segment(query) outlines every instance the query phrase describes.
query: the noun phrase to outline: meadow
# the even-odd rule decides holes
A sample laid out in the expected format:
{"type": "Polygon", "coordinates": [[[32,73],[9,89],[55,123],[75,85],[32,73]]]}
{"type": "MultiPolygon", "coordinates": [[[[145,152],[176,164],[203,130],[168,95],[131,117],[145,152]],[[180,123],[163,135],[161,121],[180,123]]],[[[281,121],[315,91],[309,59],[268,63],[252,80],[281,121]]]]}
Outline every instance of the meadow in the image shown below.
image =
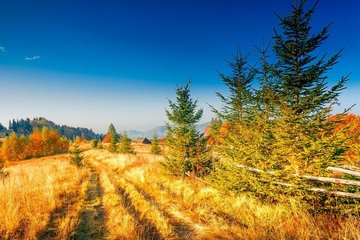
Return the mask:
{"type": "Polygon", "coordinates": [[[226,194],[195,178],[187,178],[183,180],[163,174],[159,163],[163,156],[149,154],[150,146],[139,144],[134,144],[137,155],[113,154],[104,149],[93,149],[89,143],[81,145],[86,166],[79,168],[69,163],[70,154],[65,154],[22,161],[6,166],[5,170],[10,172],[9,176],[0,181],[0,239],[360,239],[360,218],[353,216],[338,216],[323,214],[312,215],[296,205],[271,205],[262,203],[258,200],[244,194],[236,195],[226,194]]]}

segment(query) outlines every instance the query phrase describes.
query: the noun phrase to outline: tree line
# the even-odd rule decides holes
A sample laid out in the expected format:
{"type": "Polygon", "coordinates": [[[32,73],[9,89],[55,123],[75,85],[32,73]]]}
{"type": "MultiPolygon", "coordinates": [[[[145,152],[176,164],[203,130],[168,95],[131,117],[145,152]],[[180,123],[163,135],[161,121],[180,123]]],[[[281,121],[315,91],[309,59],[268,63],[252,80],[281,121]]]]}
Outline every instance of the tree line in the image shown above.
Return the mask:
{"type": "MultiPolygon", "coordinates": [[[[231,61],[227,61],[231,73],[229,75],[218,73],[221,80],[229,90],[228,95],[216,92],[222,103],[221,110],[209,105],[217,117],[212,120],[209,132],[210,141],[196,131],[195,126],[202,116],[202,109],[197,109],[197,100],[192,99],[190,93],[190,80],[184,86],[176,87],[176,102],[169,100],[170,110],[165,110],[169,120],[167,127],[167,142],[169,150],[162,165],[167,173],[183,178],[187,175],[203,177],[212,185],[222,190],[236,193],[245,192],[268,202],[290,202],[292,198],[315,211],[326,208],[337,210],[341,201],[322,194],[315,195],[309,190],[314,186],[314,182],[303,180],[302,175],[328,176],[332,173],[326,167],[339,165],[344,162],[349,146],[349,140],[353,137],[348,127],[339,127],[350,110],[348,109],[335,116],[331,116],[334,105],[339,104],[338,98],[344,89],[349,75],[345,75],[332,85],[329,84],[328,72],[335,66],[340,57],[342,49],[329,57],[325,54],[319,56],[319,48],[329,36],[330,23],[317,33],[312,31],[311,20],[316,8],[316,4],[309,8],[305,7],[307,1],[303,0],[291,6],[292,11],[284,17],[276,14],[280,22],[280,30],[274,29],[273,42],[261,48],[254,46],[261,63],[256,66],[249,64],[249,54],[243,54],[239,48],[231,61]],[[270,58],[269,48],[272,44],[273,56],[270,58]],[[269,59],[276,59],[270,63],[269,59]]],[[[330,185],[335,191],[340,186],[330,185]]],[[[318,183],[317,188],[326,185],[318,183]]],[[[351,191],[359,191],[359,189],[347,189],[351,191]]]]}
{"type": "MultiPolygon", "coordinates": [[[[19,136],[23,134],[23,135],[28,136],[32,133],[34,128],[38,128],[41,129],[45,127],[57,130],[60,136],[65,137],[69,139],[74,139],[78,136],[84,138],[88,140],[95,139],[102,139],[103,137],[102,135],[94,133],[91,129],[80,127],[72,127],[64,125],[59,125],[43,117],[38,117],[31,120],[29,118],[17,120],[14,119],[9,121],[9,130],[10,130],[18,134],[19,136]]],[[[4,126],[0,124],[0,131],[7,130],[4,126]]]]}
{"type": "Polygon", "coordinates": [[[19,136],[13,131],[10,136],[6,137],[4,141],[2,142],[0,156],[3,161],[15,161],[27,159],[32,158],[36,158],[61,153],[68,152],[69,146],[69,141],[67,138],[61,137],[56,130],[43,127],[41,130],[34,128],[32,133],[27,137],[24,135],[19,136]]]}

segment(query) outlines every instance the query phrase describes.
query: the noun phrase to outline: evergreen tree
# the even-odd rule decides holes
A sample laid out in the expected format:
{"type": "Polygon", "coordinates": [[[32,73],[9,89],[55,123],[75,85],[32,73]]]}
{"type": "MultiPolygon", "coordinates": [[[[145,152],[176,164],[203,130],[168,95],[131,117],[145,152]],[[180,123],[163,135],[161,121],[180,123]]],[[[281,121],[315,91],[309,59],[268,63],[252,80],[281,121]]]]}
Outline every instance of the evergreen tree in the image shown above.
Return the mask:
{"type": "Polygon", "coordinates": [[[128,136],[126,130],[121,136],[119,146],[119,150],[118,148],[119,153],[126,154],[134,154],[135,152],[132,146],[131,145],[131,140],[128,136]]]}
{"type": "Polygon", "coordinates": [[[281,35],[275,29],[275,38],[274,51],[278,62],[271,68],[272,74],[276,80],[276,100],[281,118],[277,119],[278,130],[273,135],[278,141],[278,149],[288,149],[289,153],[284,156],[297,174],[326,174],[326,166],[335,165],[341,158],[344,148],[344,136],[340,134],[333,135],[335,121],[328,120],[334,104],[338,104],[338,97],[343,89],[348,77],[343,77],[333,86],[328,86],[326,73],[337,63],[342,50],[326,60],[326,53],[318,59],[319,48],[329,36],[328,32],[331,24],[325,27],[317,34],[311,32],[310,20],[315,10],[316,4],[306,12],[305,7],[306,0],[302,0],[298,5],[292,5],[293,10],[290,15],[282,18],[278,15],[283,32],[281,35]]]}
{"type": "Polygon", "coordinates": [[[162,151],[162,150],[159,144],[159,140],[157,135],[158,134],[154,133],[152,141],[151,152],[152,154],[159,155],[162,151]]]}
{"type": "Polygon", "coordinates": [[[323,42],[329,37],[328,31],[331,24],[323,28],[319,33],[315,34],[311,32],[312,28],[310,24],[311,17],[315,10],[316,4],[309,10],[305,12],[305,0],[301,0],[299,5],[292,5],[293,10],[290,15],[283,18],[277,15],[284,34],[280,34],[275,30],[275,40],[274,49],[275,55],[278,61],[271,69],[274,76],[277,79],[279,99],[281,105],[286,114],[304,114],[308,115],[322,112],[330,106],[328,105],[337,103],[337,99],[344,87],[347,77],[343,77],[338,83],[329,88],[327,85],[327,71],[331,69],[338,61],[342,50],[326,60],[326,53],[318,60],[318,49],[323,42]]]}
{"type": "Polygon", "coordinates": [[[237,55],[233,57],[233,62],[227,61],[228,65],[232,69],[232,74],[229,76],[219,73],[221,79],[229,89],[230,93],[229,98],[218,92],[215,94],[220,98],[223,103],[222,111],[217,110],[211,106],[212,110],[217,113],[220,118],[229,121],[234,121],[236,122],[241,121],[245,118],[249,118],[249,110],[254,104],[253,94],[251,90],[251,85],[255,77],[255,72],[252,68],[248,66],[247,56],[243,56],[239,48],[238,47],[237,55]]]}
{"type": "Polygon", "coordinates": [[[260,53],[260,57],[261,67],[259,68],[255,68],[253,69],[256,74],[259,81],[260,89],[255,91],[255,98],[257,110],[264,113],[264,117],[266,120],[277,117],[275,114],[274,109],[275,107],[273,102],[274,96],[274,89],[273,78],[270,69],[270,64],[268,61],[269,55],[266,54],[268,50],[271,45],[271,41],[265,48],[264,39],[263,41],[262,48],[260,48],[255,45],[256,50],[259,55],[260,53]]]}
{"type": "Polygon", "coordinates": [[[114,153],[118,152],[117,151],[118,146],[117,146],[119,141],[118,136],[118,135],[113,124],[111,123],[109,127],[108,132],[110,136],[110,140],[108,148],[109,152],[114,153]]]}
{"type": "Polygon", "coordinates": [[[81,149],[80,149],[78,144],[74,144],[73,149],[70,153],[70,163],[76,165],[78,167],[84,166],[85,164],[83,160],[82,151],[81,149]]]}
{"type": "Polygon", "coordinates": [[[318,48],[328,36],[328,25],[319,34],[312,34],[310,23],[316,4],[309,10],[305,12],[305,0],[301,0],[299,4],[292,6],[293,10],[291,14],[284,18],[279,17],[283,31],[281,35],[275,30],[275,38],[274,51],[278,60],[276,64],[271,65],[265,64],[265,71],[272,79],[271,85],[264,84],[262,89],[257,92],[257,106],[267,106],[263,103],[269,103],[268,108],[251,108],[252,120],[231,124],[223,135],[220,134],[222,141],[218,152],[225,163],[218,166],[216,171],[210,178],[213,183],[219,187],[233,190],[250,192],[262,198],[278,201],[287,199],[283,194],[287,196],[296,196],[299,200],[320,199],[319,195],[309,195],[309,189],[313,187],[312,183],[304,180],[303,175],[328,176],[327,167],[336,165],[342,158],[343,154],[346,149],[345,142],[347,138],[342,131],[334,134],[334,127],[336,120],[328,120],[333,104],[337,104],[337,99],[344,87],[348,77],[344,77],[332,87],[328,86],[326,74],[337,62],[340,52],[326,60],[324,56],[317,60],[318,48]]]}
{"type": "Polygon", "coordinates": [[[186,173],[191,173],[197,176],[201,176],[207,173],[212,163],[212,159],[206,146],[206,139],[196,130],[196,125],[202,117],[203,111],[202,109],[196,110],[197,106],[197,100],[193,100],[190,95],[190,88],[191,80],[189,80],[185,86],[176,87],[176,93],[177,97],[175,103],[168,99],[171,110],[172,111],[166,110],[166,114],[168,118],[173,124],[166,123],[167,133],[166,139],[169,150],[169,154],[165,156],[165,160],[162,164],[167,172],[176,176],[181,176],[183,180],[186,173]]]}

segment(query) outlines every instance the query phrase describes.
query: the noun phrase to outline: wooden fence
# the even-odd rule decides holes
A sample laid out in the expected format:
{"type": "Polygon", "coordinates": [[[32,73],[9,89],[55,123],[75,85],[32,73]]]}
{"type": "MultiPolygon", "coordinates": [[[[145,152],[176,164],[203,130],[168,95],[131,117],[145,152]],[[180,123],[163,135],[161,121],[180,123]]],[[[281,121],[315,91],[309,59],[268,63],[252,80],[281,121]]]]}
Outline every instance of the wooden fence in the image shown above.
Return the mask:
{"type": "MultiPolygon", "coordinates": [[[[312,180],[324,182],[341,184],[345,185],[358,186],[360,187],[360,181],[349,180],[337,178],[324,177],[312,176],[305,175],[300,177],[308,180],[312,180]]],[[[332,191],[321,188],[311,188],[310,190],[312,191],[326,193],[332,195],[354,198],[360,199],[360,193],[351,193],[339,191],[332,191]]],[[[354,176],[360,177],[360,172],[355,171],[347,169],[345,169],[337,167],[328,167],[327,169],[331,171],[334,171],[348,174],[354,176]]],[[[251,167],[247,167],[243,165],[239,164],[231,163],[233,165],[239,168],[246,168],[247,170],[260,173],[264,171],[251,167]]],[[[284,186],[290,187],[293,185],[292,184],[280,182],[273,182],[276,184],[284,186]]],[[[268,172],[268,173],[273,174],[272,172],[268,172]]]]}
{"type": "MultiPolygon", "coordinates": [[[[360,188],[360,181],[349,180],[337,178],[323,177],[311,176],[305,175],[300,177],[308,180],[312,180],[324,182],[334,183],[346,185],[359,186],[360,188]]],[[[328,190],[321,188],[311,188],[310,190],[315,192],[319,192],[338,196],[354,198],[360,199],[360,193],[351,193],[339,191],[334,191],[328,190]]],[[[328,167],[327,169],[334,172],[339,172],[348,174],[353,176],[360,177],[360,172],[347,169],[345,169],[337,167],[328,167]]],[[[231,163],[233,165],[239,168],[246,168],[247,170],[260,173],[264,171],[251,167],[247,167],[243,165],[239,164],[231,163]]],[[[193,176],[188,173],[186,173],[187,176],[192,177],[200,181],[209,185],[211,185],[210,183],[200,178],[193,176]]],[[[281,182],[273,182],[273,183],[284,186],[289,187],[293,186],[292,184],[281,182]]],[[[273,174],[272,172],[268,172],[268,173],[273,174]]]]}

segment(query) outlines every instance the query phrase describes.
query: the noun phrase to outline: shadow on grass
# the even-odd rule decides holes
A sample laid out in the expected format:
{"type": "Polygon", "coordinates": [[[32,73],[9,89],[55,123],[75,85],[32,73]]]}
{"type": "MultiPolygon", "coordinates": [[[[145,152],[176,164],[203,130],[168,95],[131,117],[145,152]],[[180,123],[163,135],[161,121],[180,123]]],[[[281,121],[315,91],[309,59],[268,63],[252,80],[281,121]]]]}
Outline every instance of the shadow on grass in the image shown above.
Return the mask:
{"type": "Polygon", "coordinates": [[[92,167],[91,172],[90,183],[87,192],[87,197],[85,200],[83,207],[80,211],[79,218],[79,224],[74,234],[70,239],[80,239],[78,240],[96,239],[98,240],[105,239],[106,228],[105,223],[106,214],[103,206],[102,201],[103,192],[99,182],[99,176],[92,167]]]}
{"type": "Polygon", "coordinates": [[[132,183],[138,192],[145,197],[145,199],[153,204],[158,210],[162,215],[168,219],[170,224],[174,227],[175,234],[177,238],[181,239],[185,239],[186,237],[191,236],[194,234],[194,228],[191,226],[178,219],[170,213],[164,209],[161,205],[158,204],[156,199],[152,196],[148,194],[141,189],[139,187],[132,183]]]}
{"type": "Polygon", "coordinates": [[[143,216],[141,212],[136,209],[129,195],[123,188],[117,187],[117,191],[118,193],[122,198],[124,205],[126,208],[128,212],[137,222],[139,226],[138,230],[139,230],[137,238],[135,236],[134,239],[162,239],[164,239],[163,238],[154,224],[148,219],[144,216],[143,216]]]}
{"type": "Polygon", "coordinates": [[[57,237],[58,233],[58,225],[61,220],[65,217],[71,205],[75,203],[76,202],[76,198],[75,194],[69,194],[65,193],[60,196],[62,200],[62,205],[54,209],[50,214],[50,216],[46,226],[45,225],[44,229],[37,234],[37,239],[51,239],[57,237]]]}
{"type": "MultiPolygon", "coordinates": [[[[246,228],[250,227],[249,226],[238,219],[234,217],[229,214],[222,211],[217,212],[213,211],[211,211],[211,214],[215,215],[217,217],[222,219],[229,224],[231,224],[239,226],[246,228]]],[[[171,189],[167,187],[160,182],[157,182],[156,184],[161,190],[165,191],[170,195],[175,198],[179,197],[179,195],[171,190],[171,189]]]]}

